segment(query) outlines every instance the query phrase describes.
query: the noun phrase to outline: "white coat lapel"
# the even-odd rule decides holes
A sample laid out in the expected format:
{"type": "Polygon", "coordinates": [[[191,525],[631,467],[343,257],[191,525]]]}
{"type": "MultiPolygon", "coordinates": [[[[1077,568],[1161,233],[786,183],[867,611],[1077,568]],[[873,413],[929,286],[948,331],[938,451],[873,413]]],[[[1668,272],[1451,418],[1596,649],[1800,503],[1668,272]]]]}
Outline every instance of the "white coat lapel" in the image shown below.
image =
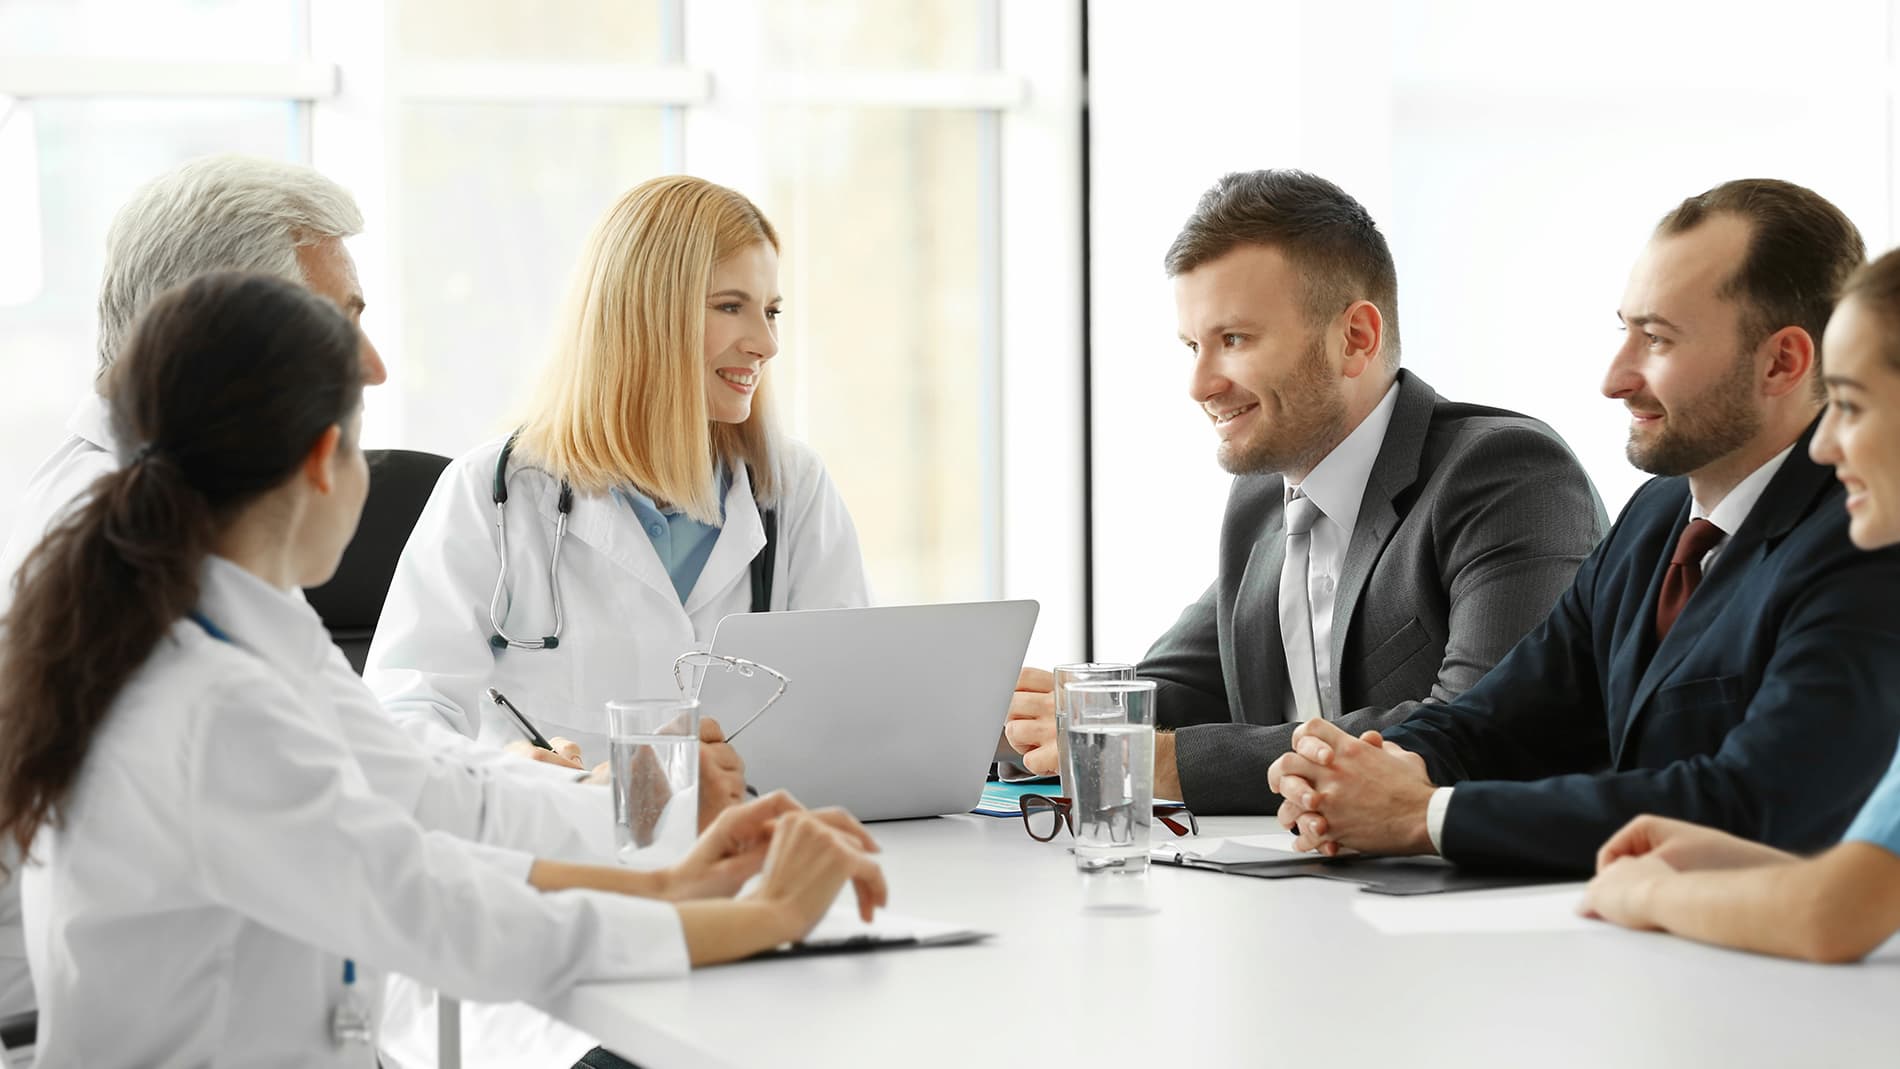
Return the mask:
{"type": "MultiPolygon", "coordinates": [[[[724,503],[725,521],[700,576],[686,599],[685,611],[692,616],[709,603],[727,594],[735,583],[745,582],[749,591],[749,565],[765,544],[763,525],[749,482],[749,472],[744,464],[734,466],[724,503]]],[[[749,593],[744,604],[749,605],[749,593]]]]}
{"type": "MultiPolygon", "coordinates": [[[[575,493],[568,523],[569,537],[588,546],[647,586],[665,594],[669,599],[677,597],[667,573],[631,508],[610,494],[585,494],[575,493]]],[[[558,515],[558,481],[544,477],[537,480],[536,509],[546,524],[550,548],[558,515]]],[[[546,570],[546,561],[535,563],[536,570],[546,570]]]]}

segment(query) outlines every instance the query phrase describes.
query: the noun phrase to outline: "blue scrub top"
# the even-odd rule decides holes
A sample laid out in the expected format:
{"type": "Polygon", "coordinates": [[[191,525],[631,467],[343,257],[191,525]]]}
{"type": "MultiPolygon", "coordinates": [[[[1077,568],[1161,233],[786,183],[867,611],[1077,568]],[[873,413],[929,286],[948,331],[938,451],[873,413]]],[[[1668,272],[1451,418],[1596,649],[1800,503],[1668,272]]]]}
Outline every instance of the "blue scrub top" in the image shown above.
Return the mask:
{"type": "MultiPolygon", "coordinates": [[[[614,495],[631,509],[651,541],[683,605],[704,568],[719,534],[720,526],[704,524],[677,510],[662,511],[650,497],[631,487],[613,490],[614,495]]],[[[731,481],[722,467],[717,493],[721,506],[721,520],[724,520],[724,500],[731,481]]]]}
{"type": "Polygon", "coordinates": [[[1844,841],[1864,841],[1880,846],[1900,857],[1900,753],[1896,753],[1895,761],[1863,807],[1844,836],[1844,841]]]}

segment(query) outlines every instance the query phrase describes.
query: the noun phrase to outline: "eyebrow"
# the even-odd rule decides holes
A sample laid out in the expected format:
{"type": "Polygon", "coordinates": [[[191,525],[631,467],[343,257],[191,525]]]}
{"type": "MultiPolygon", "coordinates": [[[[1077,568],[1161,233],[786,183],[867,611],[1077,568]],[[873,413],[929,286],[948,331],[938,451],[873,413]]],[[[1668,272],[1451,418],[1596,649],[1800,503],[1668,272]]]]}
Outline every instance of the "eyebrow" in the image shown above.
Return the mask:
{"type": "Polygon", "coordinates": [[[352,311],[360,313],[367,307],[365,298],[360,294],[352,294],[346,301],[344,306],[346,311],[352,311]]]}
{"type": "Polygon", "coordinates": [[[1858,381],[1841,375],[1824,375],[1823,380],[1824,385],[1831,388],[1841,388],[1859,390],[1865,390],[1864,385],[1858,381]]]}
{"type": "Polygon", "coordinates": [[[1625,318],[1619,310],[1618,318],[1628,326],[1640,328],[1652,325],[1658,325],[1673,331],[1682,331],[1681,327],[1661,315],[1648,313],[1625,318]]]}
{"type": "MultiPolygon", "coordinates": [[[[1232,333],[1254,333],[1259,329],[1255,324],[1249,321],[1232,321],[1221,323],[1210,329],[1209,333],[1217,336],[1232,333]]],[[[1194,339],[1187,335],[1177,332],[1178,339],[1185,343],[1193,343],[1194,339]]]]}

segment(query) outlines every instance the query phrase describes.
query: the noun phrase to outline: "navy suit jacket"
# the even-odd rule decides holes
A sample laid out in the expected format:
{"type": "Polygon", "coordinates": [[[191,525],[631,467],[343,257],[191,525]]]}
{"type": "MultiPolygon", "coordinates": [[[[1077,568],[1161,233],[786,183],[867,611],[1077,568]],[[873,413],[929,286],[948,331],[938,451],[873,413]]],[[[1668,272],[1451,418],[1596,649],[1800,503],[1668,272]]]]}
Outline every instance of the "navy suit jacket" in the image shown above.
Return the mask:
{"type": "Polygon", "coordinates": [[[1587,873],[1601,844],[1626,821],[1645,812],[1681,818],[1790,850],[1811,851],[1834,844],[1893,759],[1900,719],[1900,549],[1860,552],[1849,541],[1840,485],[1807,455],[1811,425],[1698,587],[1664,642],[1654,640],[1656,604],[1669,557],[1690,516],[1687,479],[1655,478],[1641,488],[1548,617],[1471,689],[1449,703],[1426,706],[1386,735],[1424,758],[1435,784],[1455,786],[1441,834],[1442,853],[1460,864],[1587,873]]]}

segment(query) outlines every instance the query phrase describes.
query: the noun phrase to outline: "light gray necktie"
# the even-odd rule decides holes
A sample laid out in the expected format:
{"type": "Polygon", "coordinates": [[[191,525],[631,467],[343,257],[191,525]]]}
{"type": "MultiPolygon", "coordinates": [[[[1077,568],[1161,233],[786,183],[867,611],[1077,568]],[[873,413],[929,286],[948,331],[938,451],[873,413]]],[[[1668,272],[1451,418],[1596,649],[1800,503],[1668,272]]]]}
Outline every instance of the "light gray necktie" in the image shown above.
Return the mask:
{"type": "Polygon", "coordinates": [[[1278,597],[1282,638],[1297,720],[1306,721],[1320,716],[1321,706],[1317,686],[1308,584],[1311,530],[1322,511],[1303,493],[1297,493],[1285,506],[1286,530],[1286,549],[1278,597]]]}

